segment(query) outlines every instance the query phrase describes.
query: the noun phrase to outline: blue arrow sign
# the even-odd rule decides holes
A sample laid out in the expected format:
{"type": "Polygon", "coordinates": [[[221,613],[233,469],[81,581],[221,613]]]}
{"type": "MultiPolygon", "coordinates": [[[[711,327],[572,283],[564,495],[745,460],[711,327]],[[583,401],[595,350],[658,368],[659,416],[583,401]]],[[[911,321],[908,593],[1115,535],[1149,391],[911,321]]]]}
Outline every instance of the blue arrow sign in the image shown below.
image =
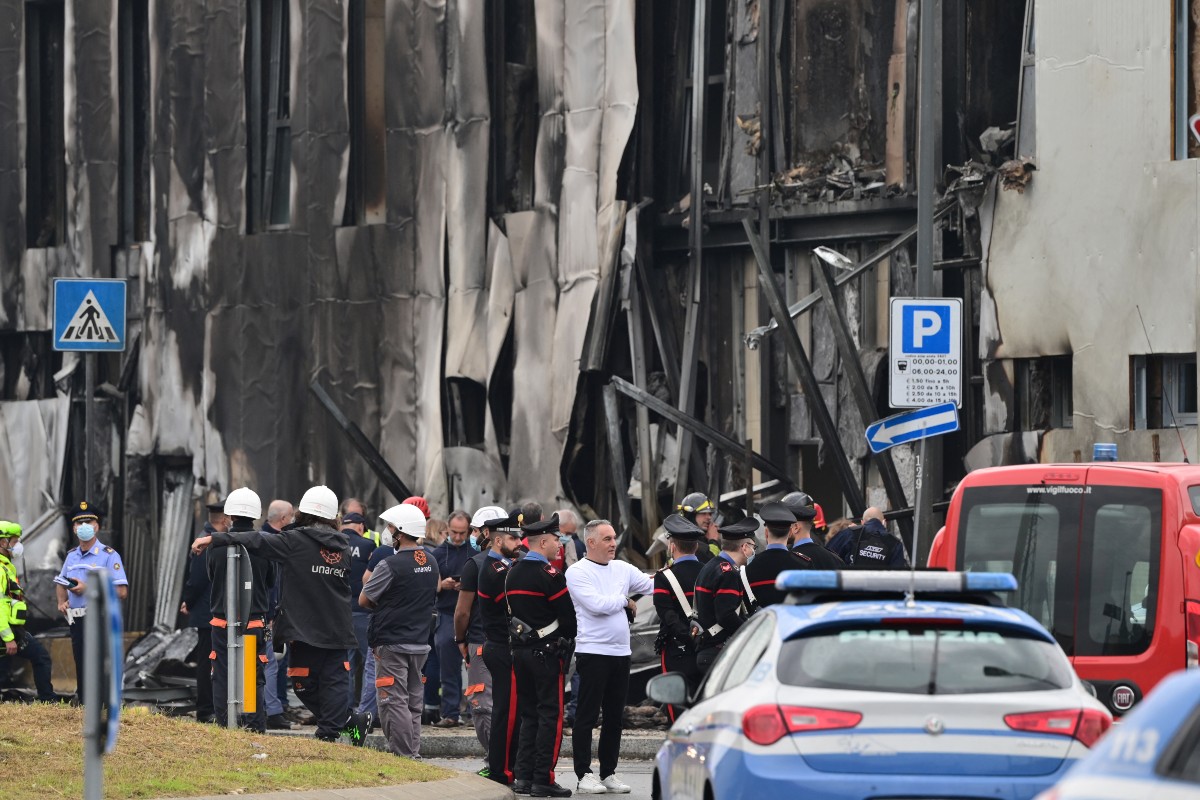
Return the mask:
{"type": "Polygon", "coordinates": [[[952,402],[942,404],[900,413],[879,421],[867,427],[866,436],[869,446],[873,452],[878,453],[899,444],[952,432],[959,429],[959,423],[956,404],[952,402]]]}
{"type": "Polygon", "coordinates": [[[90,279],[54,279],[54,332],[53,349],[60,351],[121,351],[125,350],[126,324],[126,285],[124,280],[90,279]]]}

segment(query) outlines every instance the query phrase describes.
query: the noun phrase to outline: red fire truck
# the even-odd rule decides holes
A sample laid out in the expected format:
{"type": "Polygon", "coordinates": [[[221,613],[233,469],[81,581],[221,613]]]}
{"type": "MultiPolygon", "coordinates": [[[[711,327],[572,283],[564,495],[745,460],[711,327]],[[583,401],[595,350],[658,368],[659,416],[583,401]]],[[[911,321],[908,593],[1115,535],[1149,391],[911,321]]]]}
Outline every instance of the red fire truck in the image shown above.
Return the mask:
{"type": "Polygon", "coordinates": [[[1012,571],[1020,586],[1009,603],[1026,611],[1053,633],[1082,678],[1094,684],[1099,697],[1117,716],[1128,711],[1167,674],[1185,667],[1196,667],[1200,653],[1200,465],[1151,463],[1099,462],[1093,463],[1024,465],[983,469],[968,474],[954,492],[944,526],[933,542],[928,562],[930,567],[968,571],[1012,571]]]}

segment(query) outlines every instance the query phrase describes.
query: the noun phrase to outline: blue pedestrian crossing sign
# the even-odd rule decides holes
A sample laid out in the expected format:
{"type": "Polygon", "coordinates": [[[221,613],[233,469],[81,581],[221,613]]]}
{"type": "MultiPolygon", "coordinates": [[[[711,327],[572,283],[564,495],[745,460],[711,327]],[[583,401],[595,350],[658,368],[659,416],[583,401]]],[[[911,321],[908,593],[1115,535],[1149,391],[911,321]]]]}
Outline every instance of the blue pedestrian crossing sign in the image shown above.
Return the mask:
{"type": "Polygon", "coordinates": [[[955,403],[950,402],[897,414],[868,426],[865,433],[869,446],[874,453],[878,453],[896,445],[959,430],[959,420],[955,403]]]}
{"type": "Polygon", "coordinates": [[[124,351],[126,339],[126,282],[122,280],[98,279],[54,279],[54,349],[60,351],[124,351]]]}

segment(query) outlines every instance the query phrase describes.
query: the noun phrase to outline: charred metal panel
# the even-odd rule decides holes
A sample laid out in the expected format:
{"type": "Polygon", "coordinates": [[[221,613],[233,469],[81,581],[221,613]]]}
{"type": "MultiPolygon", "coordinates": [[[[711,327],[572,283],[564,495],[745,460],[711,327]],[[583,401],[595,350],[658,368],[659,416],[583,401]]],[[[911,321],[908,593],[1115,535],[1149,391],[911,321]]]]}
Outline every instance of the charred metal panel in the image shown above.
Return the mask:
{"type": "Polygon", "coordinates": [[[779,54],[785,66],[784,86],[786,151],[791,165],[821,163],[832,153],[843,154],[854,147],[868,163],[883,163],[885,153],[888,92],[888,68],[896,3],[906,0],[798,0],[787,5],[784,51],[779,54]]]}

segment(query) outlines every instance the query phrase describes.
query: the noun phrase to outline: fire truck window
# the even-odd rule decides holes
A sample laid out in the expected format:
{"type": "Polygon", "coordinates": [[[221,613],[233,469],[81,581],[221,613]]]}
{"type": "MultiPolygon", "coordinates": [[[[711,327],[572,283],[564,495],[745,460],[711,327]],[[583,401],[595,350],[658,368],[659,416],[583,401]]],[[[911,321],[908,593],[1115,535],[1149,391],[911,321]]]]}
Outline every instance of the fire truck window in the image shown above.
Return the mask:
{"type": "Polygon", "coordinates": [[[1011,572],[1017,577],[1019,589],[1010,602],[1028,613],[1048,629],[1053,629],[1061,512],[1048,497],[1030,495],[1021,503],[985,502],[990,499],[1002,499],[989,490],[966,513],[966,534],[963,538],[963,569],[969,571],[988,571],[1011,572]]]}
{"type": "Polygon", "coordinates": [[[1188,492],[1194,514],[1200,515],[1200,486],[1192,486],[1188,488],[1188,492]]]}

